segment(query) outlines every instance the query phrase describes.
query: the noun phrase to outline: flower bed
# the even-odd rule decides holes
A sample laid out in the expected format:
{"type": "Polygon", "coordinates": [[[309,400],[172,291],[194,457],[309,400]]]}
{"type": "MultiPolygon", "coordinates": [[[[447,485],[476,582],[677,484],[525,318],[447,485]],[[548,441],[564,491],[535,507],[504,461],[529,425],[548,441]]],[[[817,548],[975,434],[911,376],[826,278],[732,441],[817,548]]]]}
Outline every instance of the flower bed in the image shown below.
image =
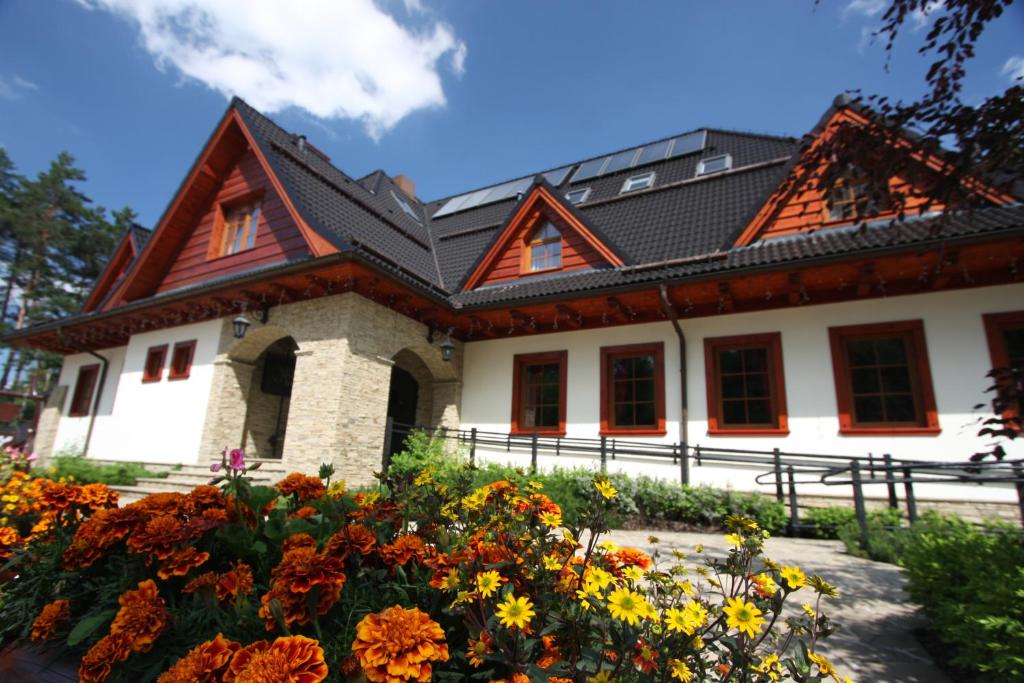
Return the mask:
{"type": "Polygon", "coordinates": [[[20,638],[51,644],[80,659],[79,680],[264,682],[481,680],[498,683],[705,680],[771,681],[841,679],[815,646],[834,629],[822,607],[835,590],[824,579],[772,563],[761,554],[766,533],[748,518],[729,518],[731,551],[725,560],[707,559],[697,547],[692,557],[650,555],[599,540],[618,495],[613,483],[599,476],[591,482],[589,507],[574,528],[563,528],[562,512],[535,483],[496,482],[474,489],[471,474],[439,485],[428,471],[385,480],[379,491],[350,494],[325,466],[317,478],[293,473],[272,488],[250,485],[242,455],[225,459],[217,485],[197,486],[190,494],[160,493],[119,509],[116,494],[102,485],[81,486],[24,478],[39,498],[12,517],[16,525],[0,529],[0,634],[6,642],[20,638]],[[782,619],[784,604],[803,601],[803,613],[782,619]]]}

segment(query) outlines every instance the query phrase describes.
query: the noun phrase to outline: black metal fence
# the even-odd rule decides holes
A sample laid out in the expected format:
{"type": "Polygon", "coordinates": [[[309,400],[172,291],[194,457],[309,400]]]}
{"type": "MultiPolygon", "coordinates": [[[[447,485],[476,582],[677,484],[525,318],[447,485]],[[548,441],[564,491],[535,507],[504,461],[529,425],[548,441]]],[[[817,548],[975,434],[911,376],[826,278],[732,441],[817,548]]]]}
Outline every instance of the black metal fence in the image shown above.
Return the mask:
{"type": "Polygon", "coordinates": [[[609,462],[619,458],[660,459],[677,467],[681,484],[690,484],[690,468],[712,465],[739,465],[762,470],[754,478],[756,484],[773,487],[776,499],[787,505],[789,516],[788,530],[792,535],[807,526],[800,522],[798,486],[813,484],[835,487],[849,486],[863,544],[867,541],[868,527],[865,488],[885,485],[889,508],[900,509],[898,489],[902,488],[907,518],[912,524],[919,516],[914,484],[1012,484],[1016,490],[1021,519],[1024,526],[1024,460],[942,462],[893,458],[890,454],[857,456],[790,452],[775,448],[770,451],[702,446],[698,444],[642,442],[603,437],[595,439],[545,436],[537,433],[527,434],[425,427],[395,423],[389,418],[386,425],[384,449],[386,470],[392,444],[415,431],[422,430],[442,439],[459,444],[468,453],[469,461],[475,463],[478,449],[499,450],[529,459],[529,470],[536,473],[540,455],[594,458],[601,472],[606,472],[609,462]]]}

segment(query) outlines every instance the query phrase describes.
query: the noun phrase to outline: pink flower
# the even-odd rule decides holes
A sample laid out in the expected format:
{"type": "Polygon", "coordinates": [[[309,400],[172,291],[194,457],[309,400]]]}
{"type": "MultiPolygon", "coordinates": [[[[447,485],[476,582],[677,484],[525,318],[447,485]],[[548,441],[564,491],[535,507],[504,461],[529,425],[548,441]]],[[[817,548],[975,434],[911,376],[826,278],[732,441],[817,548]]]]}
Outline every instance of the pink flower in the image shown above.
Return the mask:
{"type": "Polygon", "coordinates": [[[230,450],[230,460],[229,467],[236,472],[245,470],[245,454],[243,449],[238,448],[230,450]]]}
{"type": "Polygon", "coordinates": [[[214,463],[210,465],[210,470],[215,473],[220,471],[222,467],[222,463],[214,463]]]}

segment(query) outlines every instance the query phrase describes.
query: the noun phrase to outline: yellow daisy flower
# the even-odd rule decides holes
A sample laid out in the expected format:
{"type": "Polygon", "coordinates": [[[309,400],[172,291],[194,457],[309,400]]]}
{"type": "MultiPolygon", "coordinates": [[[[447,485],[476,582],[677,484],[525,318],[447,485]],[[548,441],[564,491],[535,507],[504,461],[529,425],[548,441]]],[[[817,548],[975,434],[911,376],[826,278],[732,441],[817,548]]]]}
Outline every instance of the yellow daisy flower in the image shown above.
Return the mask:
{"type": "Polygon", "coordinates": [[[636,566],[631,566],[622,570],[623,576],[631,581],[636,582],[642,578],[643,574],[643,570],[636,566]]]}
{"type": "Polygon", "coordinates": [[[762,612],[751,602],[746,602],[740,597],[729,597],[727,601],[727,605],[723,610],[727,618],[727,627],[734,628],[753,639],[760,630],[765,621],[761,616],[762,612]]]}
{"type": "Polygon", "coordinates": [[[807,578],[803,571],[796,565],[790,566],[783,566],[780,571],[781,576],[788,588],[795,591],[806,585],[807,578]]]}
{"type": "Polygon", "coordinates": [[[554,555],[545,555],[542,559],[543,566],[548,570],[557,571],[561,569],[563,565],[563,561],[558,557],[554,555]]]}
{"type": "Polygon", "coordinates": [[[737,549],[741,547],[743,542],[741,537],[735,533],[725,534],[725,540],[733,547],[737,549]]]}
{"type": "Polygon", "coordinates": [[[670,670],[672,677],[685,683],[689,683],[694,679],[694,674],[682,660],[676,659],[669,660],[670,670]]]}
{"type": "Polygon", "coordinates": [[[558,513],[548,512],[544,512],[539,515],[540,522],[545,526],[553,528],[560,527],[562,524],[562,517],[558,513]]]}
{"type": "Polygon", "coordinates": [[[592,582],[597,584],[602,590],[614,582],[615,577],[610,573],[598,567],[591,567],[587,569],[584,578],[584,582],[592,582]]]}
{"type": "Polygon", "coordinates": [[[496,616],[498,616],[501,624],[510,628],[514,627],[521,629],[526,627],[534,616],[533,605],[526,597],[517,597],[510,593],[505,600],[497,605],[496,616]]]}
{"type": "Polygon", "coordinates": [[[624,621],[632,625],[636,625],[641,617],[647,613],[646,600],[642,595],[626,588],[621,587],[612,591],[608,596],[608,610],[612,617],[624,621]]]}
{"type": "Polygon", "coordinates": [[[605,499],[612,499],[617,495],[617,491],[611,483],[606,480],[599,480],[594,482],[594,486],[605,499]]]}
{"type": "Polygon", "coordinates": [[[488,598],[500,588],[501,582],[501,578],[499,574],[496,570],[490,570],[486,572],[478,573],[476,577],[477,590],[483,598],[488,598]]]}

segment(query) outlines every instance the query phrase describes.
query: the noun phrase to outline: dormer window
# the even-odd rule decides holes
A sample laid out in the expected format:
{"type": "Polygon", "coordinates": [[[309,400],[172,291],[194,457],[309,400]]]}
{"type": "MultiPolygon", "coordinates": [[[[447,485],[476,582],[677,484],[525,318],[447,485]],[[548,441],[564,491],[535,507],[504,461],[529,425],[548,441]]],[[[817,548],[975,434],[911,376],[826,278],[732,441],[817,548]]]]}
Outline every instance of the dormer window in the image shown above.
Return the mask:
{"type": "Polygon", "coordinates": [[[537,272],[561,268],[561,257],[562,253],[561,234],[557,228],[550,222],[546,222],[534,232],[527,242],[526,247],[526,256],[525,271],[530,272],[537,272]]]}
{"type": "Polygon", "coordinates": [[[223,221],[222,244],[220,255],[229,255],[252,249],[255,244],[260,212],[260,206],[258,200],[248,203],[231,207],[223,207],[223,221]]]}
{"type": "Polygon", "coordinates": [[[699,176],[722,172],[732,168],[732,157],[728,154],[701,159],[698,165],[696,176],[699,176]]]}
{"type": "Polygon", "coordinates": [[[654,172],[650,172],[644,174],[630,177],[626,179],[620,193],[626,193],[649,188],[653,186],[655,176],[654,172]]]}
{"type": "Polygon", "coordinates": [[[576,205],[584,202],[589,196],[590,192],[590,188],[584,188],[567,192],[565,196],[570,203],[576,205]]]}

